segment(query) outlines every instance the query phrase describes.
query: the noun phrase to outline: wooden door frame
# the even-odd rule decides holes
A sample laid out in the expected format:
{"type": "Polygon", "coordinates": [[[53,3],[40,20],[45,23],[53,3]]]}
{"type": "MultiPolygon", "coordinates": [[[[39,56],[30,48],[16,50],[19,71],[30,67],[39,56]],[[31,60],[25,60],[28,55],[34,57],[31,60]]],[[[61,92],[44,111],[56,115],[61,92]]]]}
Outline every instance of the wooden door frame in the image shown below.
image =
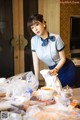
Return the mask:
{"type": "Polygon", "coordinates": [[[12,0],[12,5],[13,11],[12,9],[13,13],[13,42],[14,40],[17,45],[17,49],[14,45],[14,74],[18,74],[22,72],[24,72],[24,49],[21,49],[20,51],[20,36],[23,36],[24,31],[23,28],[24,27],[23,24],[23,0],[12,0]]]}

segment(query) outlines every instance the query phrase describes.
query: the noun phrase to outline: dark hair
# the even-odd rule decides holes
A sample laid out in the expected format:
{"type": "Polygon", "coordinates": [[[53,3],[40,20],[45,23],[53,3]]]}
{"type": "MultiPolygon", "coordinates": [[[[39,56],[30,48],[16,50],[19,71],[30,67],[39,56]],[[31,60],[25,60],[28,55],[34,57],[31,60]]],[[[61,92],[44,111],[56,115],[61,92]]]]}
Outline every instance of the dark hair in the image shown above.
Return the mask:
{"type": "Polygon", "coordinates": [[[31,27],[34,23],[35,24],[36,21],[44,22],[43,21],[46,23],[43,18],[43,15],[39,14],[36,14],[32,15],[28,18],[27,25],[28,30],[31,36],[33,33],[31,29],[31,27]]]}

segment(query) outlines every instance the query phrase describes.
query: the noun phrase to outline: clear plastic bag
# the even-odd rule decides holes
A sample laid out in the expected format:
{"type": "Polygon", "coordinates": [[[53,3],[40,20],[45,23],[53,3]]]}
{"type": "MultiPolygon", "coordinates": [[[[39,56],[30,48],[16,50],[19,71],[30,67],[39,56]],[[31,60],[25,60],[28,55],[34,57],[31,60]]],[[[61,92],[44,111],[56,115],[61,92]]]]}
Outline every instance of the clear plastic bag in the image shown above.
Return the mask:
{"type": "Polygon", "coordinates": [[[19,114],[12,112],[10,112],[9,116],[9,120],[22,120],[22,116],[19,114]]]}
{"type": "Polygon", "coordinates": [[[55,75],[51,76],[48,72],[50,71],[47,69],[43,69],[45,70],[41,70],[40,72],[45,80],[45,83],[47,87],[52,87],[53,88],[58,92],[60,92],[62,90],[62,86],[58,77],[55,75]]]}
{"type": "Polygon", "coordinates": [[[11,96],[22,96],[22,95],[24,92],[26,88],[26,84],[27,86],[26,81],[18,79],[16,81],[14,77],[14,80],[10,82],[12,83],[9,84],[9,88],[11,92],[11,96]]]}
{"type": "Polygon", "coordinates": [[[23,116],[23,120],[28,120],[26,119],[33,120],[38,120],[33,118],[35,117],[32,117],[37,113],[41,111],[41,110],[40,106],[36,105],[32,105],[34,106],[30,106],[27,110],[26,114],[23,116]]]}
{"type": "Polygon", "coordinates": [[[25,72],[14,76],[8,79],[9,83],[9,88],[12,93],[12,96],[18,96],[16,95],[20,96],[24,94],[25,95],[29,93],[30,93],[31,95],[32,91],[37,90],[37,89],[39,85],[39,81],[37,80],[36,80],[35,76],[32,71],[28,72],[25,72]]]}
{"type": "Polygon", "coordinates": [[[68,86],[63,87],[62,92],[62,97],[63,95],[70,100],[72,100],[73,94],[72,88],[67,85],[68,86]]]}
{"type": "Polygon", "coordinates": [[[27,88],[32,88],[32,90],[37,90],[39,85],[39,82],[36,78],[32,71],[28,73],[26,77],[27,84],[27,88]]]}

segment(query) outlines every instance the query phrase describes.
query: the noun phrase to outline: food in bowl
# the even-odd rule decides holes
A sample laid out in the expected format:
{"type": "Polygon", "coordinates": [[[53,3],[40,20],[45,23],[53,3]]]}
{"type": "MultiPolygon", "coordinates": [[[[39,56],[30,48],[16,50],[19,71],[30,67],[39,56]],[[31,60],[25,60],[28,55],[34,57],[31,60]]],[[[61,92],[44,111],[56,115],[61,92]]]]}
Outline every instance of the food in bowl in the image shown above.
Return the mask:
{"type": "Polygon", "coordinates": [[[50,94],[50,90],[52,92],[53,96],[59,95],[58,94],[58,93],[54,88],[45,86],[40,88],[42,89],[40,90],[44,90],[49,91],[50,94]]]}
{"type": "Polygon", "coordinates": [[[50,87],[48,87],[44,86],[46,87],[41,87],[41,90],[54,90],[50,87]]]}

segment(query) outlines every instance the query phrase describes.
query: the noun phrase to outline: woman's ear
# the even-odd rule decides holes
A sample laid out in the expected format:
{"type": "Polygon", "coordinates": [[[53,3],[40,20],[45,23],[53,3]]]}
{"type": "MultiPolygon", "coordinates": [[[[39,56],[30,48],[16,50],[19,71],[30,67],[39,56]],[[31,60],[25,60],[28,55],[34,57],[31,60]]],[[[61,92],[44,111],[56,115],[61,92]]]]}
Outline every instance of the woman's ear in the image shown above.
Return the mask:
{"type": "Polygon", "coordinates": [[[47,25],[44,24],[43,26],[45,27],[47,25]]]}
{"type": "Polygon", "coordinates": [[[46,23],[47,22],[43,21],[43,26],[46,27],[46,23]]]}

